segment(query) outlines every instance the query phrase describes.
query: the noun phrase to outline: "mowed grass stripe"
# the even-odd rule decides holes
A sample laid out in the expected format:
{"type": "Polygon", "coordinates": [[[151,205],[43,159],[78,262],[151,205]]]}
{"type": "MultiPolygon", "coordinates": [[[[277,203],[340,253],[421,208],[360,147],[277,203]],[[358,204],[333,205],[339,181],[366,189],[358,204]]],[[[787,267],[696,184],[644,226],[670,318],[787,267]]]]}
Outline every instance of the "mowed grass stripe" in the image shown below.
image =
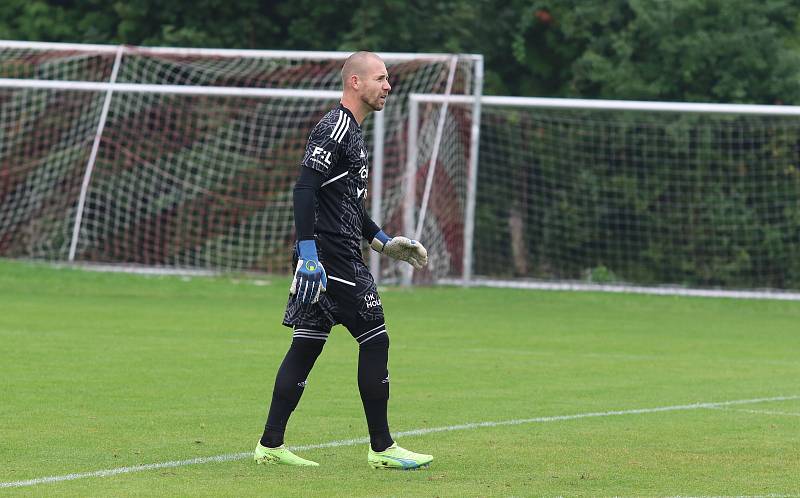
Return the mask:
{"type": "MultiPolygon", "coordinates": [[[[469,423],[451,426],[410,430],[394,433],[395,437],[417,436],[434,433],[536,423],[542,423],[590,418],[704,409],[714,409],[737,405],[774,402],[800,399],[800,395],[795,395],[716,402],[700,403],[672,406],[586,413],[580,414],[540,417],[502,421],[492,421],[469,423]]],[[[221,455],[183,460],[148,464],[110,469],[38,478],[28,480],[0,483],[0,488],[22,487],[87,478],[101,478],[136,472],[193,465],[234,461],[252,457],[252,452],[242,452],[234,454],[221,455]]],[[[369,437],[335,441],[324,443],[290,447],[295,451],[303,451],[326,448],[349,446],[368,443],[369,437]]]]}

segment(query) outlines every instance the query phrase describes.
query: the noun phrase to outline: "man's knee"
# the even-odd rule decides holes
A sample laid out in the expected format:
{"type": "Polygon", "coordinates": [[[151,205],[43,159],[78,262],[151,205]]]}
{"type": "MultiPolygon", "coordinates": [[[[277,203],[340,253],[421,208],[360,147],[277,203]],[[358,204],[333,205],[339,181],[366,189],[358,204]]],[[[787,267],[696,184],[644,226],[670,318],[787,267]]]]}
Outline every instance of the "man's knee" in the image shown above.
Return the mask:
{"type": "Polygon", "coordinates": [[[362,399],[370,400],[389,399],[389,378],[387,366],[388,360],[389,338],[387,333],[383,332],[367,341],[360,343],[358,381],[359,388],[362,399]]]}
{"type": "Polygon", "coordinates": [[[367,350],[371,351],[374,350],[388,350],[390,345],[388,333],[384,330],[383,332],[359,344],[359,349],[363,351],[367,350]]]}
{"type": "Polygon", "coordinates": [[[289,401],[294,405],[299,401],[306,384],[306,377],[323,348],[325,341],[313,339],[294,337],[292,343],[276,378],[275,387],[275,394],[289,401]]]}
{"type": "Polygon", "coordinates": [[[290,348],[290,352],[303,357],[312,357],[315,359],[320,355],[326,342],[326,339],[322,339],[294,336],[290,348]]]}

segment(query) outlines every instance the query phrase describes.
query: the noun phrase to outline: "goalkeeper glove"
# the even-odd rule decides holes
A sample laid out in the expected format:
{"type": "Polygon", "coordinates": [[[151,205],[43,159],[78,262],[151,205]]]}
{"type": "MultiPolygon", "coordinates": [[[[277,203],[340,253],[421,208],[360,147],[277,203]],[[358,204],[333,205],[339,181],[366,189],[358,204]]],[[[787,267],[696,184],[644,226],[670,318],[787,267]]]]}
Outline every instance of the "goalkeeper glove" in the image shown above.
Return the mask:
{"type": "Polygon", "coordinates": [[[420,242],[401,236],[390,237],[381,230],[375,236],[370,244],[373,249],[378,252],[383,253],[395,259],[405,261],[417,269],[423,268],[428,263],[427,250],[420,242]]]}
{"type": "Polygon", "coordinates": [[[315,303],[319,300],[320,292],[325,292],[327,284],[327,276],[322,264],[319,261],[317,253],[316,245],[314,240],[303,240],[298,242],[298,262],[292,283],[290,289],[290,294],[296,295],[302,304],[310,304],[315,303]]]}

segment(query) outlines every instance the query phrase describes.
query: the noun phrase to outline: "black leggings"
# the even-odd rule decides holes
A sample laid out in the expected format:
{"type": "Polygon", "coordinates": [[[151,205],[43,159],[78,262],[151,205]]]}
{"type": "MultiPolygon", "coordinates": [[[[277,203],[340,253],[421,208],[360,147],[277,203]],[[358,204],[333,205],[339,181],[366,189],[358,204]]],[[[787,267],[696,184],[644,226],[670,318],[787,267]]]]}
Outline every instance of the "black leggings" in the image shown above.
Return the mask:
{"type": "MultiPolygon", "coordinates": [[[[304,390],[307,378],[326,341],[329,331],[324,331],[301,327],[295,327],[293,341],[277,373],[269,412],[261,442],[263,446],[276,447],[282,445],[285,430],[290,416],[298,404],[304,390]]],[[[388,359],[389,339],[383,323],[377,325],[373,322],[356,331],[350,331],[359,343],[358,385],[367,421],[372,448],[376,451],[382,451],[393,443],[389,430],[387,414],[389,391],[388,359]]]]}

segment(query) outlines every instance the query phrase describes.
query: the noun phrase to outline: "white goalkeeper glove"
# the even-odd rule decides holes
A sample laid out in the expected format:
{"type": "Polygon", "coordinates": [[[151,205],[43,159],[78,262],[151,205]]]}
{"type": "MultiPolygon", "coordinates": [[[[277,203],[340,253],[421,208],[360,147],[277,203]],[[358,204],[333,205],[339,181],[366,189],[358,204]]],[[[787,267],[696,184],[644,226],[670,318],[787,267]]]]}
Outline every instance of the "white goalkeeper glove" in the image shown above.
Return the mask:
{"type": "Polygon", "coordinates": [[[394,259],[404,261],[412,265],[416,269],[420,269],[427,265],[428,260],[427,251],[420,242],[401,236],[390,237],[381,230],[375,236],[370,244],[373,250],[385,254],[394,259]]]}

